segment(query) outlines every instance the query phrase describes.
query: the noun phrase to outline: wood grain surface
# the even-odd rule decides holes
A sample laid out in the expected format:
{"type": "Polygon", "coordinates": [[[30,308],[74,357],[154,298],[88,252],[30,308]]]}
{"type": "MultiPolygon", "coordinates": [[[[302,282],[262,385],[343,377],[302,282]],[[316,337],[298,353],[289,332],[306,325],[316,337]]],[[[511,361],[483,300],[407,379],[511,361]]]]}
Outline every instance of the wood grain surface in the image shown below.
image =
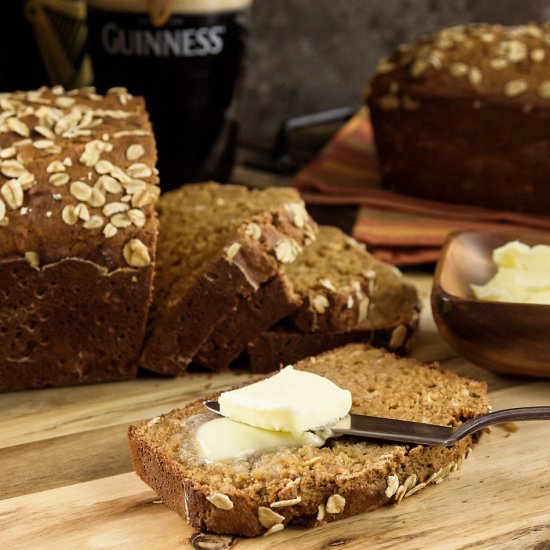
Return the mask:
{"type": "MultiPolygon", "coordinates": [[[[183,520],[157,500],[156,494],[133,473],[125,437],[128,425],[164,412],[207,393],[244,380],[250,375],[239,373],[215,375],[195,373],[176,379],[145,377],[134,382],[0,394],[0,549],[179,549],[189,547],[255,549],[365,549],[488,548],[548,550],[550,546],[550,422],[523,422],[516,433],[493,427],[462,466],[438,486],[431,486],[398,504],[310,530],[288,528],[272,536],[253,539],[219,538],[215,540],[202,540],[183,520]]],[[[488,380],[493,408],[550,404],[550,382],[498,376],[475,367],[456,355],[437,335],[427,301],[431,280],[428,275],[414,276],[425,301],[416,356],[425,361],[439,360],[443,367],[464,375],[488,380]]]]}

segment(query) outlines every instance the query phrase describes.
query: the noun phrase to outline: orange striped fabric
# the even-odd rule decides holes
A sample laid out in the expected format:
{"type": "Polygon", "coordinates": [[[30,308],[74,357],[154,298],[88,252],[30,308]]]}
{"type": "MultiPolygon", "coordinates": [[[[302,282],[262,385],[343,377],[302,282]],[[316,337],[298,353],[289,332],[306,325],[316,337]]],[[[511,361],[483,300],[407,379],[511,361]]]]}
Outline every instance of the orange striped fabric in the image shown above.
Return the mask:
{"type": "Polygon", "coordinates": [[[521,213],[491,210],[467,205],[458,205],[416,198],[382,189],[379,167],[375,149],[372,128],[366,112],[362,110],[344,126],[317,156],[296,175],[292,183],[300,190],[306,201],[311,204],[336,204],[361,206],[353,231],[353,236],[358,240],[364,242],[375,255],[398,265],[410,265],[437,261],[441,247],[450,232],[470,229],[505,232],[510,234],[512,239],[515,233],[547,234],[550,230],[550,219],[521,213]]]}

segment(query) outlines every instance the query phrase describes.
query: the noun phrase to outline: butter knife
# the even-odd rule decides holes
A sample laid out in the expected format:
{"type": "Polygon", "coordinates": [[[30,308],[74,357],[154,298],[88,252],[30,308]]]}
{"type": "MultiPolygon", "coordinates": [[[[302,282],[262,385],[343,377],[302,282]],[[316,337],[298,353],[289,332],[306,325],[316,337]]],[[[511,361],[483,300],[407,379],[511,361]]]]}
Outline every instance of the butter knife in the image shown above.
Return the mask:
{"type": "MultiPolygon", "coordinates": [[[[530,420],[550,420],[550,406],[538,406],[534,407],[513,408],[496,411],[469,420],[454,428],[431,424],[354,414],[350,414],[334,424],[318,429],[329,429],[336,435],[348,435],[413,444],[451,446],[463,438],[475,432],[493,425],[503,423],[530,420]]],[[[206,401],[202,404],[211,412],[221,415],[218,401],[206,401]]]]}

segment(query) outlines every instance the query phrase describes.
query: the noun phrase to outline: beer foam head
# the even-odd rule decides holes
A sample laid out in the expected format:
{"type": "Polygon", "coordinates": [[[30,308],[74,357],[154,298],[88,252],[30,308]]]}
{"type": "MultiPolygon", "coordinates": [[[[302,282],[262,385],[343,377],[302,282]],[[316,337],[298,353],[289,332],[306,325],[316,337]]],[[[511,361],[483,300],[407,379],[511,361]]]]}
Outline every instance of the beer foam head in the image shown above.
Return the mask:
{"type": "Polygon", "coordinates": [[[253,0],[88,0],[88,4],[92,8],[113,12],[138,13],[149,13],[168,10],[173,14],[201,14],[205,13],[235,11],[248,8],[252,3],[253,0]]]}

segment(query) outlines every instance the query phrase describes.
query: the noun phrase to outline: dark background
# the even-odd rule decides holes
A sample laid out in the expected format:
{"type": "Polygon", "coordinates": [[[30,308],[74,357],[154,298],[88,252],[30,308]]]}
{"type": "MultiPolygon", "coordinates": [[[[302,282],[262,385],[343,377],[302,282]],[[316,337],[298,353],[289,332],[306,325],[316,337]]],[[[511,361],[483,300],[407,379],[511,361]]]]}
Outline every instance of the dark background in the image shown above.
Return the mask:
{"type": "Polygon", "coordinates": [[[550,2],[541,0],[255,0],[252,10],[247,74],[242,109],[241,137],[245,143],[270,145],[280,123],[287,117],[344,105],[361,104],[363,88],[372,75],[378,59],[390,53],[400,43],[414,41],[424,34],[433,32],[443,27],[470,22],[517,24],[533,21],[540,22],[550,20],[550,2]]]}

